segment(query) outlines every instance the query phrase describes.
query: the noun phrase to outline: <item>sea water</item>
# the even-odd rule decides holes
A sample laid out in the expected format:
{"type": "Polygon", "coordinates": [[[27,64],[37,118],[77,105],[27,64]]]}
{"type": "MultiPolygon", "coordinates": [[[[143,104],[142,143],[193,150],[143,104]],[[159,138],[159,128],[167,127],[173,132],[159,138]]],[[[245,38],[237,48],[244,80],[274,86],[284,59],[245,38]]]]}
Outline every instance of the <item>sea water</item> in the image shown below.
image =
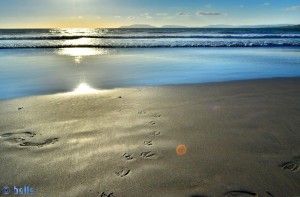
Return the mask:
{"type": "Polygon", "coordinates": [[[70,92],[81,86],[99,90],[135,86],[148,86],[216,82],[251,79],[281,77],[300,77],[300,30],[295,28],[230,29],[158,29],[52,29],[0,30],[0,99],[6,99],[34,95],[70,92]]]}

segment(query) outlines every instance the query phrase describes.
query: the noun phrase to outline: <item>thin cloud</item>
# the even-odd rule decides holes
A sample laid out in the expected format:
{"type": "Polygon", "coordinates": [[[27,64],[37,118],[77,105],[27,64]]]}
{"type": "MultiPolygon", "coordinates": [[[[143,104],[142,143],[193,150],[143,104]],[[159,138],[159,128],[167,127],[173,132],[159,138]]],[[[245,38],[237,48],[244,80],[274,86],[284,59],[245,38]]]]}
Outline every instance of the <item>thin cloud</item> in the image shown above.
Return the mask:
{"type": "Polygon", "coordinates": [[[136,17],[132,16],[128,16],[127,19],[132,20],[136,19],[136,17]]]}
{"type": "Polygon", "coordinates": [[[198,16],[217,16],[222,14],[218,12],[207,12],[199,11],[195,14],[198,16]]]}
{"type": "Polygon", "coordinates": [[[121,16],[114,16],[114,18],[121,18],[121,16]]]}
{"type": "Polygon", "coordinates": [[[189,14],[188,13],[180,12],[175,15],[180,16],[189,16],[189,14]]]}
{"type": "Polygon", "coordinates": [[[141,17],[143,17],[147,19],[153,19],[153,17],[148,13],[145,13],[141,14],[141,17]]]}
{"type": "Polygon", "coordinates": [[[271,4],[268,2],[266,2],[262,5],[266,6],[270,6],[271,4]]]}
{"type": "Polygon", "coordinates": [[[296,6],[294,6],[286,8],[287,11],[295,11],[300,10],[300,5],[296,6]]]}

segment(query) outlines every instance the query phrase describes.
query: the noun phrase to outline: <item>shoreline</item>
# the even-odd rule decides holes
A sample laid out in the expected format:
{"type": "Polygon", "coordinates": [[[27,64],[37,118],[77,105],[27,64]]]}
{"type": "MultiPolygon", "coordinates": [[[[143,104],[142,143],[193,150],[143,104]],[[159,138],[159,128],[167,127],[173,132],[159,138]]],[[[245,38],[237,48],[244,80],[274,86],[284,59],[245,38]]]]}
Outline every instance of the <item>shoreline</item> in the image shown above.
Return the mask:
{"type": "Polygon", "coordinates": [[[0,186],[22,186],[27,185],[33,188],[36,196],[108,196],[112,193],[116,196],[250,196],[295,196],[300,195],[299,185],[300,181],[299,169],[300,163],[300,77],[292,78],[259,79],[199,84],[168,85],[152,87],[135,87],[114,89],[92,94],[73,95],[69,94],[42,95],[0,101],[0,139],[1,157],[0,171],[3,172],[0,181],[0,186]]]}
{"type": "Polygon", "coordinates": [[[242,85],[246,85],[250,83],[261,83],[265,82],[270,83],[274,83],[287,82],[291,81],[300,80],[300,77],[275,77],[271,78],[267,78],[245,79],[241,79],[229,81],[204,82],[202,83],[195,83],[173,84],[156,85],[142,86],[133,86],[119,87],[103,89],[95,89],[94,88],[95,92],[89,93],[78,93],[78,94],[71,91],[72,92],[63,92],[44,94],[31,95],[27,96],[16,97],[4,99],[0,99],[0,103],[3,102],[8,102],[10,101],[26,99],[42,97],[57,96],[83,96],[102,95],[109,92],[124,91],[132,89],[146,89],[167,88],[172,88],[193,87],[214,86],[220,86],[220,87],[224,86],[237,85],[237,86],[242,85]]]}

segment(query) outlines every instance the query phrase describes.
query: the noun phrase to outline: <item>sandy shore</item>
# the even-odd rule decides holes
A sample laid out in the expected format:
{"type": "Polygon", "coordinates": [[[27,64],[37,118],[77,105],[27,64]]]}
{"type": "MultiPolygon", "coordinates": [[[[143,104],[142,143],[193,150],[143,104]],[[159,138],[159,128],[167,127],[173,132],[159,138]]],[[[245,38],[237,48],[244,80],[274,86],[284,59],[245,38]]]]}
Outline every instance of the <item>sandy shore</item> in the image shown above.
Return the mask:
{"type": "Polygon", "coordinates": [[[191,85],[118,89],[86,95],[61,94],[0,101],[0,160],[0,187],[8,185],[12,191],[14,186],[21,187],[25,185],[33,188],[36,196],[107,196],[124,197],[141,196],[150,197],[161,196],[165,197],[220,196],[300,196],[300,78],[284,79],[258,80],[200,85],[191,85]]]}

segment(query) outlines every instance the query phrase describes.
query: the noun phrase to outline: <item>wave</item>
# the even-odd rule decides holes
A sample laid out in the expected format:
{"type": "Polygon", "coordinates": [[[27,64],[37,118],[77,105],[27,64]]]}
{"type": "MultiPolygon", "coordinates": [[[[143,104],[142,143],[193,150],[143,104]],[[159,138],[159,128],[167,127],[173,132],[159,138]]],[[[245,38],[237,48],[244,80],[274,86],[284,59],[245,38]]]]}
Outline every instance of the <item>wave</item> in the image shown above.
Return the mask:
{"type": "Polygon", "coordinates": [[[69,44],[71,45],[60,44],[38,45],[23,44],[15,45],[1,45],[0,43],[0,49],[11,49],[34,48],[182,48],[187,47],[185,48],[200,47],[300,47],[300,41],[296,42],[213,42],[191,43],[152,43],[154,44],[146,43],[131,43],[123,44],[125,43],[119,44],[89,44],[77,45],[69,44]]]}
{"type": "Polygon", "coordinates": [[[206,39],[213,38],[220,38],[224,39],[228,38],[243,39],[255,39],[264,38],[268,39],[285,38],[300,38],[300,34],[242,34],[238,35],[234,34],[229,35],[225,34],[211,34],[207,35],[203,34],[204,35],[95,35],[88,36],[88,35],[65,36],[0,36],[0,40],[65,40],[80,39],[84,38],[99,39],[168,39],[177,38],[175,39],[202,38],[206,39]]]}

